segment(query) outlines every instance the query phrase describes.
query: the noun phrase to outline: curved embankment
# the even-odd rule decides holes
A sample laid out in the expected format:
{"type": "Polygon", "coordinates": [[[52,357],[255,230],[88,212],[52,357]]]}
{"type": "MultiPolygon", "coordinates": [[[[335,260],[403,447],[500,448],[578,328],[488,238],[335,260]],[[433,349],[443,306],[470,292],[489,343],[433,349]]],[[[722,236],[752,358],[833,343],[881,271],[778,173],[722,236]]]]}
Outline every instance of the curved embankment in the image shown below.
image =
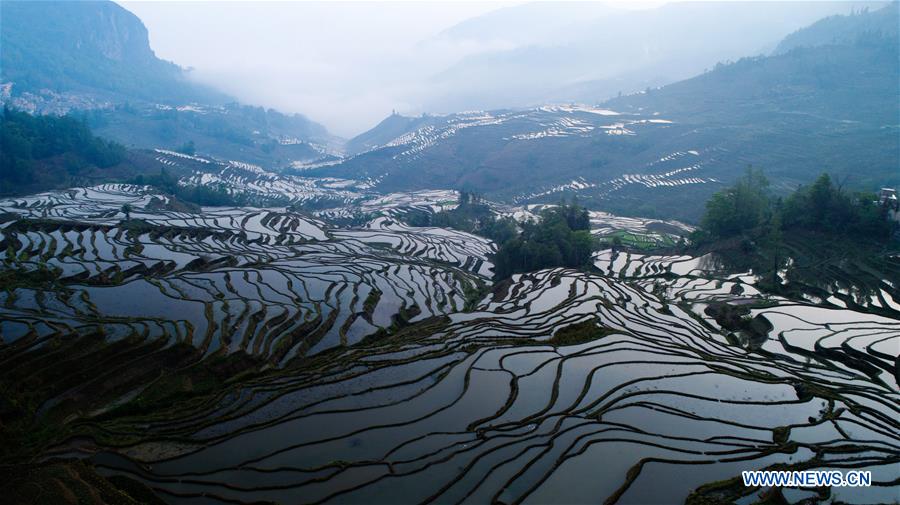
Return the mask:
{"type": "Polygon", "coordinates": [[[34,346],[56,335],[84,332],[99,326],[116,338],[159,338],[191,344],[207,353],[243,351],[279,364],[296,357],[355,342],[403,323],[464,309],[466,294],[479,291],[491,266],[487,258],[494,246],[484,239],[459,232],[411,232],[375,221],[368,230],[330,230],[323,222],[282,209],[215,208],[196,213],[156,210],[164,198],[137,186],[109,185],[4,201],[0,207],[19,219],[4,222],[0,242],[6,251],[6,266],[22,277],[2,294],[3,342],[34,346]],[[127,203],[132,207],[128,221],[120,208],[127,203]],[[36,280],[51,280],[50,290],[36,280]]]}
{"type": "MultiPolygon", "coordinates": [[[[684,501],[697,486],[737,476],[743,469],[785,465],[801,468],[868,468],[882,484],[892,482],[900,455],[897,433],[898,393],[889,352],[900,342],[900,323],[890,319],[786,303],[753,310],[767,316],[774,328],[768,341],[752,353],[718,332],[715,321],[694,310],[708,301],[700,291],[692,301],[665,300],[623,281],[561,269],[523,276],[483,300],[474,311],[414,325],[385,340],[352,348],[313,362],[304,369],[234,385],[200,403],[185,405],[152,416],[120,419],[103,426],[122,439],[139,442],[90,456],[102,473],[130,475],[176,502],[207,495],[222,500],[300,502],[424,502],[546,502],[550,501],[642,503],[684,501]],[[875,364],[868,368],[813,349],[826,349],[875,364]]],[[[890,500],[898,487],[832,490],[834,498],[859,503],[890,500]]],[[[714,492],[752,491],[720,485],[714,492]]]]}
{"type": "MultiPolygon", "coordinates": [[[[896,378],[900,325],[897,319],[759,294],[751,276],[716,273],[700,258],[599,254],[595,273],[558,269],[517,276],[476,298],[476,288],[490,245],[461,243],[465,235],[412,229],[377,220],[367,230],[325,231],[326,240],[306,239],[292,243],[265,242],[263,228],[285,221],[261,218],[253,238],[231,227],[223,243],[235,250],[231,263],[200,268],[176,264],[158,275],[109,286],[65,282],[56,293],[22,287],[5,296],[4,319],[24,333],[0,351],[3,363],[21,360],[17,372],[38,377],[48,354],[58,358],[52,400],[41,405],[43,416],[99,387],[94,377],[75,366],[79,354],[59,343],[75,332],[89,338],[104,329],[79,356],[97,356],[98,368],[148,360],[173,372],[143,388],[121,391],[113,405],[65,419],[68,441],[43,450],[44,456],[84,458],[103,476],[141,482],[167,501],[185,503],[277,501],[286,503],[469,502],[594,502],[643,503],[730,498],[757,493],[734,482],[742,470],[768,467],[870,469],[878,487],[803,491],[795,497],[863,503],[892,501],[898,493],[896,469],[900,459],[900,395],[896,378]],[[157,308],[156,296],[196,306],[190,316],[168,324],[174,309],[161,306],[162,315],[110,317],[110,305],[127,296],[139,296],[144,311],[157,308]],[[184,351],[174,335],[205,352],[204,376],[184,351]],[[256,251],[263,261],[243,261],[239,246],[256,251]],[[465,250],[479,251],[475,259],[459,256],[465,250]],[[330,328],[311,346],[309,336],[330,328]],[[247,364],[245,351],[260,361],[247,364]],[[357,324],[373,333],[354,333],[357,324]]],[[[165,250],[200,255],[193,247],[214,243],[182,228],[166,236],[165,250]]],[[[53,229],[32,240],[14,251],[21,269],[52,247],[53,229]]],[[[105,240],[128,242],[134,234],[110,232],[97,223],[105,240]]]]}

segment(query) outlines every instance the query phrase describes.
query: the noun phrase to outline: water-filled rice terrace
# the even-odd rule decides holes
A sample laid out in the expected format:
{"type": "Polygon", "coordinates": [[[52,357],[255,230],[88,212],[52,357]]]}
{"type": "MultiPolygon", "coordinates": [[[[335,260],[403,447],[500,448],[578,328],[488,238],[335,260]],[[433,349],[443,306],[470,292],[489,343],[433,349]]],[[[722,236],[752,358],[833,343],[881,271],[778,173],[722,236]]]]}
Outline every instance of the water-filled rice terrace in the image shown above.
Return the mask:
{"type": "MultiPolygon", "coordinates": [[[[392,218],[399,196],[385,199],[385,211],[360,226],[343,227],[284,208],[204,208],[199,214],[166,210],[166,197],[137,186],[110,185],[1,201],[5,269],[19,276],[2,292],[0,374],[45,392],[35,417],[47,417],[77,399],[92,407],[66,410],[64,437],[47,444],[36,459],[73,458],[88,460],[101,475],[137,480],[171,503],[462,503],[651,503],[736,501],[894,503],[900,492],[900,392],[898,386],[900,295],[892,272],[865,298],[837,291],[832,302],[782,298],[759,292],[753,274],[723,271],[714,259],[601,251],[591,272],[552,268],[491,283],[490,240],[451,230],[407,227],[392,218]],[[745,488],[735,479],[743,469],[871,469],[876,486],[868,488],[769,490],[745,488]],[[206,388],[192,371],[221,368],[227,362],[226,379],[206,388]],[[164,362],[166,374],[145,369],[164,362]],[[181,395],[164,396],[176,384],[181,395]]],[[[599,213],[591,215],[596,232],[672,233],[599,213]]]]}
{"type": "Polygon", "coordinates": [[[481,238],[458,232],[440,234],[393,232],[389,222],[375,221],[372,229],[329,231],[323,222],[280,209],[216,208],[197,214],[150,210],[161,207],[165,196],[153,195],[138,187],[114,185],[7,201],[5,211],[26,218],[9,221],[3,231],[7,260],[24,271],[51,270],[66,288],[51,293],[22,287],[5,292],[3,314],[4,342],[27,336],[42,338],[55,327],[69,333],[97,318],[111,317],[118,322],[104,327],[121,338],[139,332],[182,340],[208,352],[241,350],[277,361],[343,344],[351,344],[394,323],[401,314],[412,321],[463,309],[463,294],[484,281],[472,273],[488,268],[492,245],[481,238]],[[133,206],[128,223],[119,225],[124,204],[133,206]],[[441,269],[422,259],[441,260],[441,269]]]}

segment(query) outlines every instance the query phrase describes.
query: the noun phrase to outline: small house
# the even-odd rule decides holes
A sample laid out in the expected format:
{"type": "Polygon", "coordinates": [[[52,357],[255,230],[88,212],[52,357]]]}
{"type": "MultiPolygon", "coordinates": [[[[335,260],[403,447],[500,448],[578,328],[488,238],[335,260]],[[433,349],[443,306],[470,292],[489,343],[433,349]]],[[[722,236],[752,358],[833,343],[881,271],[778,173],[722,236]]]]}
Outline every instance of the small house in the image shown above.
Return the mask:
{"type": "Polygon", "coordinates": [[[886,206],[889,219],[900,222],[900,200],[898,200],[897,191],[891,188],[881,188],[878,195],[878,203],[883,206],[886,206]]]}

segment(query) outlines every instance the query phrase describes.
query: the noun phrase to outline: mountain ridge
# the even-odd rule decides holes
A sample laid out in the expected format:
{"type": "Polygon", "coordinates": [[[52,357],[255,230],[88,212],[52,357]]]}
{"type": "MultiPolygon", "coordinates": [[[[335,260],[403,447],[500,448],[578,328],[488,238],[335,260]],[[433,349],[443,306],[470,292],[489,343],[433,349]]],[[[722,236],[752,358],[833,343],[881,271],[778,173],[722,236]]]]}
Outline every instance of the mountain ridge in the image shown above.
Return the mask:
{"type": "Polygon", "coordinates": [[[128,10],[111,1],[57,1],[16,0],[2,2],[2,71],[0,75],[0,101],[13,108],[33,113],[63,115],[73,112],[85,114],[97,134],[130,147],[175,149],[189,143],[212,155],[254,163],[270,161],[285,164],[314,161],[330,155],[340,142],[321,125],[301,114],[282,114],[274,110],[238,104],[234,98],[190,81],[188,72],[174,63],[159,59],[150,47],[148,31],[140,19],[128,10]]]}
{"type": "MultiPolygon", "coordinates": [[[[854,37],[844,44],[797,48],[786,53],[745,58],[664,87],[615,98],[595,107],[561,106],[451,114],[431,117],[427,126],[406,131],[380,146],[310,174],[379,181],[376,187],[388,191],[441,187],[464,188],[485,193],[488,197],[523,202],[551,201],[571,193],[601,209],[623,214],[655,212],[690,221],[698,219],[703,203],[712,192],[737,177],[748,163],[766,169],[777,191],[786,192],[827,170],[861,189],[873,190],[885,184],[900,184],[895,160],[900,156],[896,119],[898,50],[897,38],[887,37],[854,37]],[[649,199],[662,211],[650,209],[649,199]]],[[[368,138],[391,137],[386,130],[366,133],[368,138]]],[[[895,5],[871,14],[889,18],[895,5]]]]}
{"type": "MultiPolygon", "coordinates": [[[[623,93],[631,93],[645,88],[686,79],[721,61],[770,52],[784,36],[824,17],[878,4],[870,2],[769,2],[764,9],[749,2],[674,2],[648,9],[600,9],[591,16],[580,6],[559,5],[556,10],[573,9],[568,23],[559,24],[554,17],[528,4],[499,10],[460,24],[457,43],[469,42],[469,26],[490,26],[476,42],[491,48],[495,37],[509,43],[492,50],[476,52],[433,76],[429,85],[441,91],[424,105],[426,110],[464,110],[538,106],[551,100],[596,103],[623,93]],[[513,27],[520,26],[522,19],[532,19],[536,30],[549,30],[541,40],[504,36],[513,27]],[[597,61],[597,65],[584,65],[585,61],[597,61]],[[540,16],[546,14],[546,23],[540,16]]],[[[445,39],[456,33],[451,28],[440,35],[445,39]]]]}
{"type": "Polygon", "coordinates": [[[827,17],[786,36],[774,50],[774,54],[780,54],[801,47],[814,47],[824,45],[838,45],[856,42],[859,37],[880,34],[886,37],[897,37],[900,14],[900,2],[894,1],[880,9],[872,10],[867,8],[844,16],[838,15],[827,17]]]}
{"type": "Polygon", "coordinates": [[[148,31],[138,17],[112,1],[87,1],[83,2],[14,0],[3,3],[2,56],[3,81],[13,83],[12,93],[38,93],[45,88],[57,93],[73,93],[94,98],[99,101],[119,101],[139,99],[168,103],[194,101],[216,103],[226,101],[225,95],[190,82],[182,68],[171,62],[159,59],[150,47],[148,31]]]}

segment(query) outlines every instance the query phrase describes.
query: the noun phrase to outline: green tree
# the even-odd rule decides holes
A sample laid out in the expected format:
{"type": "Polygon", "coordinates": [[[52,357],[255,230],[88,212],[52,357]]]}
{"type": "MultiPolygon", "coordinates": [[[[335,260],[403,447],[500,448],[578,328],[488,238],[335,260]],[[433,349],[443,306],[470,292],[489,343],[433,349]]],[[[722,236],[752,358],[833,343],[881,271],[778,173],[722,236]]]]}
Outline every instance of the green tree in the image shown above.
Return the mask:
{"type": "Polygon", "coordinates": [[[777,272],[786,261],[785,243],[802,236],[805,242],[823,239],[858,239],[870,243],[885,243],[890,241],[898,225],[888,218],[888,209],[876,201],[875,195],[866,193],[851,194],[832,182],[832,178],[827,174],[820,175],[811,185],[802,186],[782,200],[770,197],[765,179],[759,172],[749,171],[734,186],[715,194],[707,203],[707,210],[700,227],[693,236],[695,243],[741,236],[741,257],[758,263],[746,267],[759,271],[777,287],[777,272]]]}
{"type": "Polygon", "coordinates": [[[518,233],[518,227],[516,221],[510,217],[503,217],[499,218],[485,218],[479,221],[475,231],[499,244],[502,244],[515,238],[518,233]]]}
{"type": "Polygon", "coordinates": [[[811,186],[802,187],[788,196],[781,212],[782,228],[786,230],[800,230],[838,236],[851,236],[864,237],[869,240],[888,240],[896,226],[887,217],[887,209],[877,204],[875,195],[863,193],[850,194],[841,187],[833,184],[830,176],[822,173],[811,186]]]}
{"type": "Polygon", "coordinates": [[[522,230],[520,234],[502,243],[494,258],[495,274],[498,279],[506,278],[516,273],[555,267],[584,268],[591,265],[591,254],[595,248],[595,241],[589,230],[589,217],[587,211],[574,203],[542,210],[539,221],[522,223],[522,230]]]}
{"type": "Polygon", "coordinates": [[[105,168],[122,163],[126,152],[123,146],[94,136],[88,127],[84,118],[70,115],[61,117],[49,115],[37,116],[4,107],[0,122],[0,191],[20,191],[37,180],[44,186],[60,185],[68,182],[70,176],[77,175],[91,168],[105,168]],[[58,166],[52,160],[62,160],[63,170],[47,170],[58,166]]]}
{"type": "Polygon", "coordinates": [[[714,238],[726,238],[744,233],[765,224],[770,216],[771,200],[768,181],[760,170],[749,167],[735,185],[713,195],[706,205],[706,212],[702,220],[702,228],[714,238]]]}
{"type": "Polygon", "coordinates": [[[177,152],[188,155],[192,156],[196,153],[195,145],[193,140],[190,140],[185,143],[176,149],[177,152]]]}
{"type": "Polygon", "coordinates": [[[780,285],[778,273],[784,259],[784,255],[782,251],[784,247],[784,242],[782,230],[782,223],[781,212],[776,211],[773,214],[770,222],[767,227],[767,233],[764,239],[764,243],[766,254],[768,261],[764,262],[769,265],[770,270],[769,274],[771,286],[774,288],[780,285]]]}

